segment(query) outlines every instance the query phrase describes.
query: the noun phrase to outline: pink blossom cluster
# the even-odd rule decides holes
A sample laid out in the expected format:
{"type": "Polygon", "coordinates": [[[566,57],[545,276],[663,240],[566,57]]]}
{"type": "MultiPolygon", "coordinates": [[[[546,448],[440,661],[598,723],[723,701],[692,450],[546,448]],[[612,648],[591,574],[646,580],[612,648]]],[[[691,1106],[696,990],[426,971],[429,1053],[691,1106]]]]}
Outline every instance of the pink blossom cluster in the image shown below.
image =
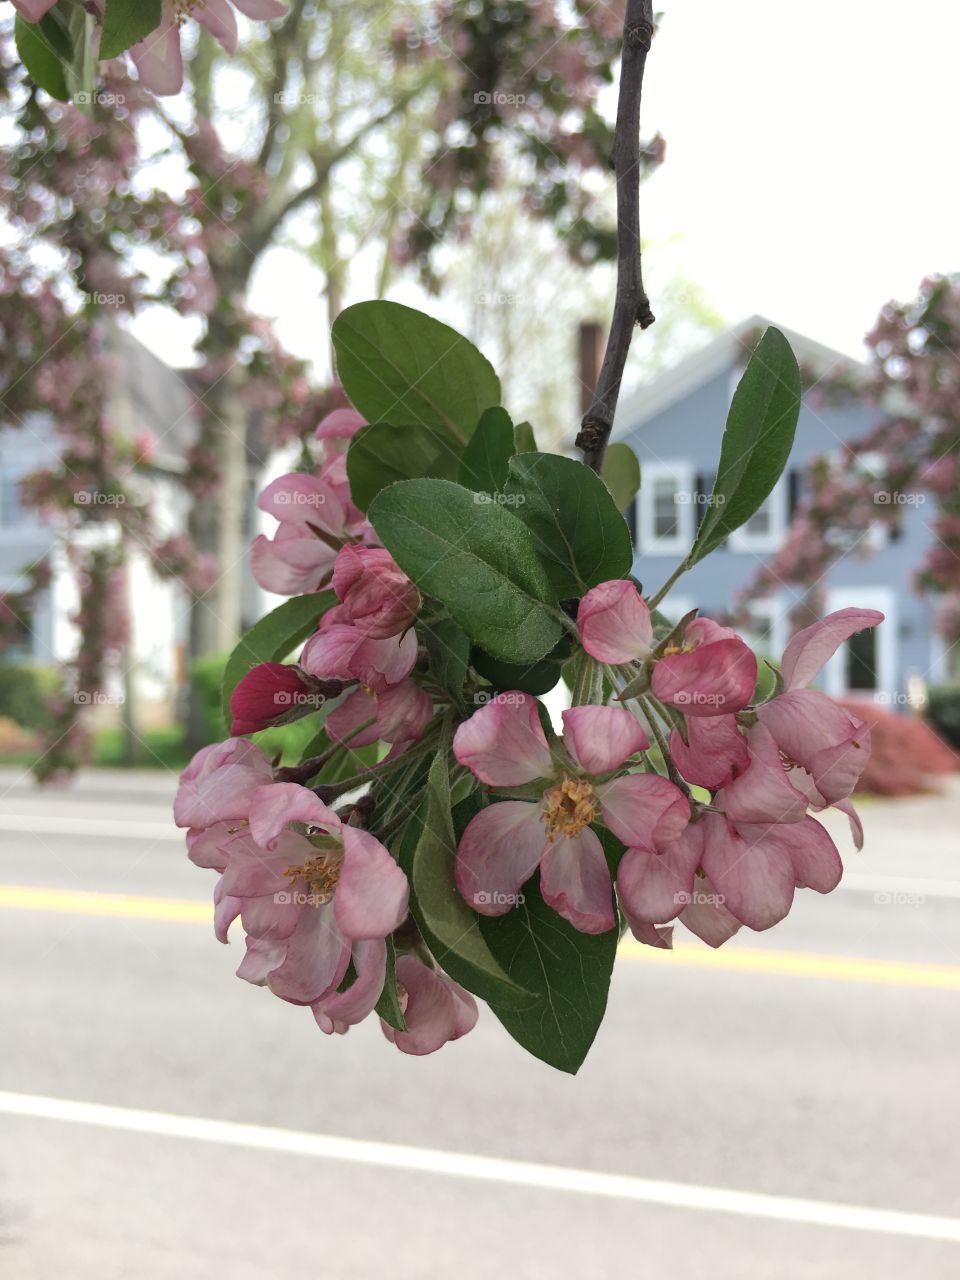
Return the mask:
{"type": "Polygon", "coordinates": [[[578,705],[564,712],[561,738],[546,736],[536,700],[520,692],[501,694],[461,725],[454,739],[454,754],[496,798],[470,821],[459,844],[455,874],[462,895],[481,914],[502,915],[517,902],[523,885],[538,868],[543,899],[579,930],[602,933],[616,924],[610,867],[595,826],[606,828],[626,847],[616,872],[616,893],[635,937],[652,946],[671,946],[669,922],[677,918],[712,946],[719,946],[743,925],[762,931],[787,915],[798,887],[830,892],[842,876],[841,859],[828,832],[811,814],[832,805],[848,813],[858,848],[863,832],[849,796],[870,755],[867,724],[808,686],[844,639],[883,620],[875,610],[844,609],[794,635],[783,656],[778,693],[763,704],[753,705],[757,668],[755,656],[735,631],[695,617],[662,643],[656,643],[650,610],[632,582],[613,580],[590,590],[579,606],[578,625],[583,648],[614,675],[624,671],[633,691],[641,688],[646,724],[624,706],[578,705]],[[661,720],[672,727],[663,751],[669,777],[649,770],[647,729],[661,720]],[[696,801],[690,786],[707,789],[709,801],[696,801]]]}
{"type": "MultiPolygon", "coordinates": [[[[287,5],[279,0],[163,0],[160,26],[129,50],[142,84],[156,95],[178,94],[183,85],[183,63],[180,38],[181,27],[187,18],[192,17],[208,30],[228,53],[236,53],[238,32],[235,9],[252,19],[277,19],[287,14],[287,5]]],[[[13,0],[14,6],[26,21],[37,24],[55,4],[57,0],[13,0]]],[[[102,22],[104,7],[103,0],[94,0],[88,7],[94,9],[102,22]]]]}
{"type": "MultiPolygon", "coordinates": [[[[262,986],[289,1003],[309,1007],[321,1031],[341,1034],[373,1013],[386,983],[389,939],[408,917],[407,879],[383,844],[368,832],[339,816],[303,785],[275,780],[271,766],[260,747],[242,738],[202,748],[182,774],[174,808],[176,824],[187,829],[188,855],[196,865],[218,871],[214,917],[216,937],[226,943],[230,926],[238,919],[245,936],[245,953],[236,974],[244,980],[262,986]]],[[[403,1053],[427,1054],[473,1029],[478,1013],[472,996],[412,949],[398,956],[396,967],[397,1000],[407,1029],[400,1031],[382,1021],[383,1034],[403,1053]]]]}

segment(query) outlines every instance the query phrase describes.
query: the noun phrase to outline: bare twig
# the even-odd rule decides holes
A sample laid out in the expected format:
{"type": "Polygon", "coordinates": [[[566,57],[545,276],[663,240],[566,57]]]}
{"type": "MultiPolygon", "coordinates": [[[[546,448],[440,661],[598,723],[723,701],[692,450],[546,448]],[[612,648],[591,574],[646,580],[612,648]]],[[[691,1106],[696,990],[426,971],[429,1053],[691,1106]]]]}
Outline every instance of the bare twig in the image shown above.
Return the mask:
{"type": "Polygon", "coordinates": [[[641,162],[639,126],[643,74],[653,32],[653,0],[628,0],[625,18],[618,108],[611,162],[616,173],[618,265],[615,305],[608,341],[594,397],[575,442],[582,451],[584,463],[599,473],[612,426],[623,374],[635,323],[646,329],[655,321],[642,282],[639,222],[639,182],[641,162]]]}

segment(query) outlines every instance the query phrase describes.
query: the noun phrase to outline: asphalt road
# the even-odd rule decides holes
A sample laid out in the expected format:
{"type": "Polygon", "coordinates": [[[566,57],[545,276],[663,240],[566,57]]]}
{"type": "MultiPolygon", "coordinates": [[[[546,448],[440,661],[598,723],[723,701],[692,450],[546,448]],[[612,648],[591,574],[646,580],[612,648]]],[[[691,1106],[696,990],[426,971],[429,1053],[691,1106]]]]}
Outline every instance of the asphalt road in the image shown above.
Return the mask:
{"type": "Polygon", "coordinates": [[[787,922],[768,935],[741,935],[717,956],[691,942],[671,959],[626,948],[617,965],[607,1021],[577,1078],[557,1074],[523,1054],[488,1014],[468,1038],[420,1061],[397,1054],[372,1024],[333,1041],[319,1034],[310,1017],[233,978],[240,947],[219,947],[206,924],[209,878],[188,863],[166,815],[172,786],[166,777],[100,775],[71,792],[39,796],[12,774],[0,775],[0,1276],[5,1280],[176,1280],[225,1275],[242,1280],[515,1280],[668,1275],[672,1280],[953,1279],[960,1275],[960,1111],[956,1103],[960,1038],[960,796],[866,806],[868,850],[849,862],[848,886],[826,899],[805,893],[787,922]]]}

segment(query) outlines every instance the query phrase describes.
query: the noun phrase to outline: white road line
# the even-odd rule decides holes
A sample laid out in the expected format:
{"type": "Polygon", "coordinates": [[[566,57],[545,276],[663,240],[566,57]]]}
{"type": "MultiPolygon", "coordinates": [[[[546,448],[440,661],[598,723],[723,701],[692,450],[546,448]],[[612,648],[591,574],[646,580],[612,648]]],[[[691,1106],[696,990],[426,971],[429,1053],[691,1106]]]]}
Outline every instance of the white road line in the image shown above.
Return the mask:
{"type": "Polygon", "coordinates": [[[342,1162],[509,1185],[605,1197],[706,1212],[717,1212],[770,1220],[960,1243],[960,1219],[672,1182],[348,1138],[0,1091],[0,1113],[66,1122],[154,1136],[179,1138],[226,1146],[271,1151],[342,1162]]]}
{"type": "Polygon", "coordinates": [[[183,843],[185,833],[174,826],[172,818],[166,822],[63,816],[0,814],[0,831],[46,834],[113,837],[122,839],[139,838],[150,840],[168,840],[183,843]]]}
{"type": "Polygon", "coordinates": [[[882,894],[901,895],[911,899],[922,898],[960,898],[960,881],[947,879],[911,877],[846,872],[838,888],[850,891],[868,893],[874,895],[882,894]]]}

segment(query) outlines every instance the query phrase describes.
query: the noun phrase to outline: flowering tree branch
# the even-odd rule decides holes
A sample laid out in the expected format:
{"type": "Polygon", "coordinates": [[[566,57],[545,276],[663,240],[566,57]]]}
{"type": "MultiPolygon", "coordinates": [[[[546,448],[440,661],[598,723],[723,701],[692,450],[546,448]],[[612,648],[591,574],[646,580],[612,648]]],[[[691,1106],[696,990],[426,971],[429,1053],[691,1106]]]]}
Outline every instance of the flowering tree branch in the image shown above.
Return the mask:
{"type": "Polygon", "coordinates": [[[639,181],[641,169],[639,126],[643,74],[653,32],[653,0],[628,0],[624,24],[620,88],[614,145],[611,160],[616,174],[618,267],[615,306],[609,337],[594,397],[575,442],[582,451],[584,463],[599,473],[612,426],[623,374],[635,323],[646,329],[655,321],[642,281],[639,221],[639,181]]]}

